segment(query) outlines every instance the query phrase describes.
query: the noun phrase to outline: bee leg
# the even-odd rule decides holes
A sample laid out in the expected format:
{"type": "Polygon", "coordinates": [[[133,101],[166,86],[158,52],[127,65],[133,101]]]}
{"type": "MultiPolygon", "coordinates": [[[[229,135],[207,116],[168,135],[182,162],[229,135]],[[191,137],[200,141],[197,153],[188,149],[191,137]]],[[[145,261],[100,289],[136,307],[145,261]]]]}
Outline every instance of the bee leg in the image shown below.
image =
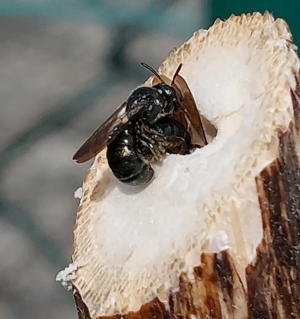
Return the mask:
{"type": "Polygon", "coordinates": [[[154,157],[156,161],[162,161],[165,157],[166,153],[166,149],[163,147],[159,145],[155,145],[154,143],[153,148],[153,153],[155,154],[154,157]]]}
{"type": "Polygon", "coordinates": [[[187,143],[185,139],[184,138],[172,136],[173,137],[170,137],[166,138],[166,149],[168,153],[173,154],[187,155],[190,154],[191,146],[191,144],[187,143]]]}
{"type": "Polygon", "coordinates": [[[166,150],[168,153],[175,154],[185,155],[190,154],[194,147],[191,142],[191,137],[189,133],[187,128],[181,123],[174,119],[165,117],[158,121],[155,125],[155,129],[163,136],[164,140],[161,144],[166,150]]]}
{"type": "MultiPolygon", "coordinates": [[[[140,140],[141,143],[143,147],[148,149],[151,153],[152,154],[152,158],[150,160],[150,157],[144,159],[147,161],[152,161],[153,159],[156,161],[162,161],[164,158],[166,153],[166,149],[157,142],[154,140],[148,137],[146,137],[147,141],[144,140],[140,140]]],[[[144,157],[143,154],[145,154],[145,152],[140,152],[141,155],[139,156],[144,157]]]]}

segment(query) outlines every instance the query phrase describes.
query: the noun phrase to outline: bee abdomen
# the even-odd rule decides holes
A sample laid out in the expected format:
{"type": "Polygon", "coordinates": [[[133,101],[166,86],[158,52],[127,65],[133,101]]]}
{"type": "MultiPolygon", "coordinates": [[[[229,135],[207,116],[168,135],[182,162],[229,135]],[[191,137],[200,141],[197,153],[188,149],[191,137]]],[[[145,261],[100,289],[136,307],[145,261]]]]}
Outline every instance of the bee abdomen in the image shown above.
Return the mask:
{"type": "Polygon", "coordinates": [[[126,183],[132,185],[140,185],[148,183],[152,179],[154,172],[150,165],[145,163],[138,154],[136,150],[136,143],[133,130],[129,129],[120,133],[114,141],[108,145],[107,152],[107,157],[108,163],[113,173],[121,182],[126,183]]]}

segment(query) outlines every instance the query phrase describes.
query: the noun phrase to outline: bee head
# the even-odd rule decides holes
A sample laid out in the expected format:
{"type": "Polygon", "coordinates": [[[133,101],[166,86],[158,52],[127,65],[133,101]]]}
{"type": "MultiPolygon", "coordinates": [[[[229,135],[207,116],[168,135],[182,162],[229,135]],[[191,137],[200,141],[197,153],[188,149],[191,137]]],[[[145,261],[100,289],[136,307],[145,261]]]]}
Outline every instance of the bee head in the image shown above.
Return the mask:
{"type": "Polygon", "coordinates": [[[154,86],[153,88],[157,90],[162,97],[163,95],[164,105],[162,111],[164,115],[168,115],[178,110],[180,106],[179,105],[179,101],[180,99],[176,92],[176,90],[171,86],[167,84],[162,82],[154,86]]]}
{"type": "Polygon", "coordinates": [[[174,111],[174,104],[173,99],[175,99],[175,92],[173,93],[173,88],[164,84],[160,84],[154,87],[141,87],[135,90],[129,97],[127,102],[126,112],[128,115],[137,113],[141,114],[141,118],[147,123],[151,124],[155,123],[158,119],[164,116],[169,114],[174,111]],[[140,113],[139,110],[143,111],[140,113]]]}

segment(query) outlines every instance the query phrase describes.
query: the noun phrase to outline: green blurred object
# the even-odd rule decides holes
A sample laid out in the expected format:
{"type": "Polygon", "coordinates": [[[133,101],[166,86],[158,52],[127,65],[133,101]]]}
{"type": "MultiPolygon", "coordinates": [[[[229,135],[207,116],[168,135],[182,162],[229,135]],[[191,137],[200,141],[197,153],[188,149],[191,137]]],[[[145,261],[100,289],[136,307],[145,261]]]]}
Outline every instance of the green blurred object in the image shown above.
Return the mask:
{"type": "Polygon", "coordinates": [[[300,20],[299,16],[300,8],[300,1],[298,0],[281,1],[275,0],[252,0],[248,1],[232,0],[212,0],[211,5],[211,14],[212,20],[211,22],[218,18],[226,19],[232,14],[239,15],[243,13],[262,12],[269,11],[276,18],[283,18],[288,24],[294,37],[294,40],[297,45],[300,43],[300,20]]]}
{"type": "Polygon", "coordinates": [[[169,1],[165,0],[157,1],[145,1],[143,6],[137,6],[133,4],[123,4],[119,1],[103,1],[99,0],[95,1],[81,0],[28,0],[24,1],[16,0],[0,0],[0,16],[25,18],[26,17],[54,20],[67,20],[85,23],[86,22],[95,23],[108,27],[113,27],[117,24],[128,25],[145,30],[150,30],[158,33],[162,32],[171,36],[184,39],[190,36],[193,31],[199,28],[199,12],[189,5],[177,10],[172,9],[170,5],[177,1],[169,1]]]}

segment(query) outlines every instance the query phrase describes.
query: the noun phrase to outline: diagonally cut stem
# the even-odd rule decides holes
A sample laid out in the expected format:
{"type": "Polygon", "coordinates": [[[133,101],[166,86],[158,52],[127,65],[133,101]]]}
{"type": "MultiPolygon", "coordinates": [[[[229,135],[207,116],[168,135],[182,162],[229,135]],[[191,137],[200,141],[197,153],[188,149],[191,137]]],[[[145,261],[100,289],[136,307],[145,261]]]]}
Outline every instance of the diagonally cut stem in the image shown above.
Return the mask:
{"type": "MultiPolygon", "coordinates": [[[[208,145],[188,156],[169,155],[156,170],[156,178],[147,188],[138,190],[122,185],[115,180],[108,168],[104,153],[99,154],[85,178],[74,234],[73,264],[58,279],[71,282],[80,319],[93,319],[106,317],[134,319],[159,318],[228,318],[232,319],[277,318],[300,318],[300,196],[299,135],[300,129],[299,62],[289,29],[283,20],[273,18],[268,12],[263,15],[257,13],[252,15],[233,16],[224,22],[219,20],[207,31],[201,30],[166,59],[158,71],[170,79],[180,63],[184,65],[180,73],[189,85],[201,114],[217,128],[217,135],[208,145]]],[[[151,85],[153,76],[145,84],[151,85]]]]}

